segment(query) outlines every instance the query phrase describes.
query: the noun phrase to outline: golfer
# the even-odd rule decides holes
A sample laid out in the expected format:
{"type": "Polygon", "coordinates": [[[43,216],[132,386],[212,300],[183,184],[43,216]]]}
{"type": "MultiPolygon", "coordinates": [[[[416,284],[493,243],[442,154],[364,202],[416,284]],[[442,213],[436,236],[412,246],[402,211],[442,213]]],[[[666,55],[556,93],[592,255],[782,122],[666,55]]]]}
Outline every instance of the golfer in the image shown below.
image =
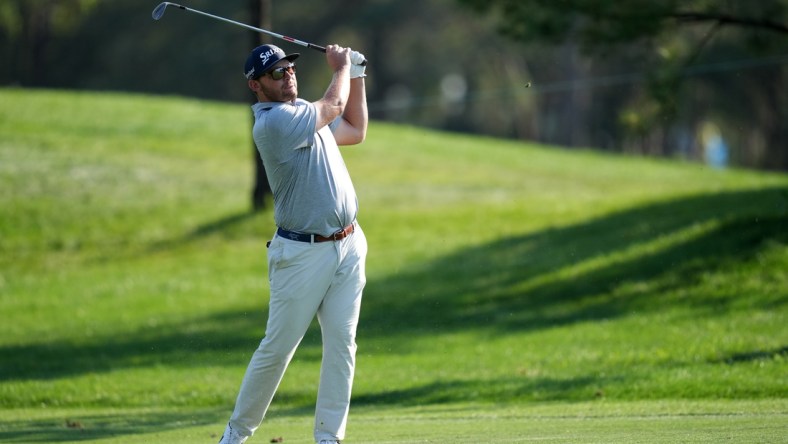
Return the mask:
{"type": "Polygon", "coordinates": [[[322,331],[323,351],[314,427],[314,440],[321,444],[335,444],[344,438],[354,375],[356,345],[355,338],[365,277],[366,239],[357,221],[358,203],[354,188],[337,145],[359,144],[365,139],[368,120],[364,79],[363,54],[333,44],[326,47],[326,59],[333,76],[323,97],[313,103],[297,98],[296,60],[300,54],[286,54],[275,45],[263,45],[254,49],[245,62],[244,74],[258,101],[252,108],[255,116],[253,135],[274,195],[274,218],[278,228],[268,247],[270,292],[269,313],[265,336],[252,357],[241,385],[234,410],[219,444],[243,443],[260,425],[289,363],[313,318],[317,316],[322,331]]]}

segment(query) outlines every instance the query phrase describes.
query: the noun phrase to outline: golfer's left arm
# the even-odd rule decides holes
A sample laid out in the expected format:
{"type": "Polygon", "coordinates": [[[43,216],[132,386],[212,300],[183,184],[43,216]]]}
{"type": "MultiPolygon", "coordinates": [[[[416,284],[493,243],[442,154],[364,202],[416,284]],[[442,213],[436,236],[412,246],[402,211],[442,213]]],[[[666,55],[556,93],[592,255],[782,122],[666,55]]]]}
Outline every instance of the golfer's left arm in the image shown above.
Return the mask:
{"type": "MultiPolygon", "coordinates": [[[[360,65],[351,65],[350,86],[350,90],[348,100],[339,125],[334,132],[334,135],[338,145],[352,145],[361,143],[365,140],[368,122],[368,114],[365,87],[364,74],[365,67],[360,65]]],[[[351,56],[351,61],[356,61],[359,57],[363,60],[363,55],[355,51],[351,56]]]]}

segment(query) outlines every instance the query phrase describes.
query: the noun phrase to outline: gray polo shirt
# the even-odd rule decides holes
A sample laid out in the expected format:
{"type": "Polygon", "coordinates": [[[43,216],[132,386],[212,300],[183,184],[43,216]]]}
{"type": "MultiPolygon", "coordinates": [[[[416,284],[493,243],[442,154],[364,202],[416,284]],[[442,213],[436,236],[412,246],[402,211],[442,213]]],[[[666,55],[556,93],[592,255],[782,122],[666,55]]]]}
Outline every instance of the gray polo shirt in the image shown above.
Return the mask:
{"type": "Polygon", "coordinates": [[[350,224],[356,219],[358,208],[357,197],[350,177],[332,132],[339,125],[339,118],[330,125],[316,131],[317,112],[313,103],[298,98],[295,103],[263,102],[254,104],[252,108],[255,118],[253,137],[262,159],[275,202],[274,219],[277,225],[286,230],[327,236],[350,224]]]}

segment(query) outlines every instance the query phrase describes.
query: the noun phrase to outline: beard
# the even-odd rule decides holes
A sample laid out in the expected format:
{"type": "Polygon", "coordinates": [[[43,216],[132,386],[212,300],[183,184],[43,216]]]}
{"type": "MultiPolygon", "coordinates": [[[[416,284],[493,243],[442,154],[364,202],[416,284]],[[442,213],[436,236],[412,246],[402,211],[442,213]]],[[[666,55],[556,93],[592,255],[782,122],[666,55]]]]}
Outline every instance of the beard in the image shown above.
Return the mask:
{"type": "Polygon", "coordinates": [[[295,79],[293,79],[288,83],[282,81],[281,83],[277,82],[276,86],[272,87],[262,84],[262,91],[269,100],[275,102],[293,102],[297,97],[297,83],[295,79]]]}

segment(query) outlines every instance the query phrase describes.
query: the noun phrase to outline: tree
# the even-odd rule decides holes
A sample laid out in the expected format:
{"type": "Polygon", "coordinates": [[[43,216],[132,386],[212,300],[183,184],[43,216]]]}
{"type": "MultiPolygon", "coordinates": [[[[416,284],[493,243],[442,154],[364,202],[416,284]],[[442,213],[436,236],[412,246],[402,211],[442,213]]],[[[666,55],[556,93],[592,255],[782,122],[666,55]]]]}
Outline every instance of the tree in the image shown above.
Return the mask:
{"type": "MultiPolygon", "coordinates": [[[[665,154],[671,130],[682,111],[683,96],[694,92],[695,87],[707,87],[722,84],[714,80],[693,81],[691,67],[709,53],[724,57],[716,48],[727,47],[727,55],[736,54],[746,58],[765,57],[781,53],[788,43],[788,0],[768,0],[757,2],[746,0],[713,1],[709,0],[642,0],[623,2],[611,0],[457,0],[477,11],[493,16],[501,33],[519,42],[558,44],[575,41],[587,55],[606,56],[634,47],[639,47],[640,65],[648,74],[640,91],[633,91],[628,103],[620,105],[618,120],[623,131],[638,140],[642,151],[665,154]]],[[[753,114],[771,152],[766,156],[773,167],[788,169],[788,156],[785,151],[788,140],[784,123],[788,118],[785,99],[775,98],[774,91],[784,91],[788,73],[777,64],[768,74],[753,75],[759,82],[742,82],[738,89],[746,87],[749,92],[738,104],[712,99],[726,108],[714,111],[720,119],[741,122],[746,113],[753,114]]],[[[759,160],[751,159],[746,165],[764,167],[759,160]]],[[[724,97],[728,91],[715,91],[711,96],[724,97]]]]}
{"type": "Polygon", "coordinates": [[[95,6],[97,0],[44,0],[33,2],[26,0],[6,0],[0,4],[0,36],[11,43],[9,49],[10,53],[6,60],[16,61],[8,65],[8,81],[27,86],[41,86],[45,80],[45,65],[47,50],[53,39],[61,36],[76,28],[84,14],[95,6]]]}
{"type": "Polygon", "coordinates": [[[501,32],[521,41],[542,40],[560,42],[572,34],[589,46],[603,44],[628,42],[637,39],[656,36],[669,31],[677,24],[696,23],[710,23],[719,26],[732,26],[773,31],[779,33],[788,34],[788,25],[782,22],[788,13],[788,4],[783,0],[753,2],[749,0],[717,1],[699,0],[690,1],[668,0],[640,0],[624,2],[607,0],[569,0],[553,1],[531,0],[458,0],[484,13],[496,10],[499,14],[501,32]]]}

